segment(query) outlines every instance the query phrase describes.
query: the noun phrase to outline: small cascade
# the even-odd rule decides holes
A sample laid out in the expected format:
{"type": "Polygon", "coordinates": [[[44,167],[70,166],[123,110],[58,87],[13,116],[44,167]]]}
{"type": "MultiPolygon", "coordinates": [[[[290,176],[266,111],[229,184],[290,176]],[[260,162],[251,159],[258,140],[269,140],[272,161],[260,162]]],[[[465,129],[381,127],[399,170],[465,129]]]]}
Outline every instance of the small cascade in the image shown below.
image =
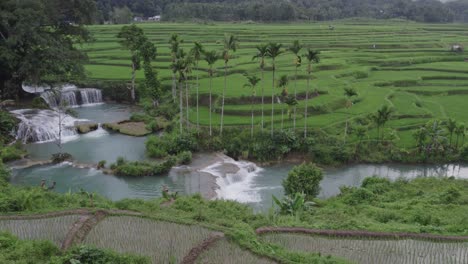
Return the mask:
{"type": "Polygon", "coordinates": [[[102,103],[103,102],[102,98],[102,94],[101,90],[92,88],[82,88],[84,89],[79,89],[79,90],[81,97],[81,105],[85,105],[102,103]]]}
{"type": "MultiPolygon", "coordinates": [[[[50,110],[23,109],[12,111],[12,113],[21,121],[16,132],[16,136],[17,140],[20,140],[25,143],[32,142],[45,142],[57,140],[59,137],[59,132],[60,116],[57,112],[50,110]]],[[[66,140],[72,138],[78,134],[74,125],[77,120],[71,116],[62,113],[62,130],[61,132],[62,140],[66,140]]]]}
{"type": "Polygon", "coordinates": [[[48,90],[41,93],[41,96],[48,105],[52,108],[57,108],[62,100],[66,103],[66,106],[71,107],[79,107],[84,105],[97,104],[103,102],[102,98],[102,94],[101,90],[92,88],[87,88],[79,89],[74,86],[66,86],[61,89],[58,93],[51,90],[48,90]]]}
{"type": "Polygon", "coordinates": [[[255,178],[262,169],[252,162],[242,161],[236,161],[229,157],[223,156],[223,160],[205,168],[201,171],[214,175],[216,178],[216,182],[219,188],[216,192],[219,199],[234,200],[243,203],[253,203],[260,202],[261,198],[253,183],[255,178]]]}

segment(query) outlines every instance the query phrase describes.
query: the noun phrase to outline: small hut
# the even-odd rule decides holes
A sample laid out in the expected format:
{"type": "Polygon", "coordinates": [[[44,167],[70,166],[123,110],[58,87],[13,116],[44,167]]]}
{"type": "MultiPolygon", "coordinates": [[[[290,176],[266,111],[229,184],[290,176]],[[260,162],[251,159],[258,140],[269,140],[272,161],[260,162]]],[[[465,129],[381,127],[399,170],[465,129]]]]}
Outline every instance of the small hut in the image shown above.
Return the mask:
{"type": "Polygon", "coordinates": [[[464,47],[462,45],[458,44],[453,44],[451,47],[451,51],[454,52],[462,52],[464,51],[464,47]]]}

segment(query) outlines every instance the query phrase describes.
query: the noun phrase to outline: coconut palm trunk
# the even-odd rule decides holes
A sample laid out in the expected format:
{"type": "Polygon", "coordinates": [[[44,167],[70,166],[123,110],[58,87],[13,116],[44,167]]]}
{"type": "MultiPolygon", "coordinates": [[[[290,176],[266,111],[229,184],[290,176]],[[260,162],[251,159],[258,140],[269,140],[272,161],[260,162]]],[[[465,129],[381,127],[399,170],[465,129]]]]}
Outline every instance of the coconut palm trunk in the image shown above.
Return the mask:
{"type": "Polygon", "coordinates": [[[261,96],[261,128],[263,131],[264,127],[264,69],[262,66],[261,73],[261,83],[262,81],[261,96]]]}
{"type": "Polygon", "coordinates": [[[187,130],[189,127],[189,87],[190,87],[188,83],[187,79],[185,79],[185,91],[186,107],[186,122],[187,130]]]}
{"type": "Polygon", "coordinates": [[[271,136],[273,136],[274,126],[274,104],[275,104],[274,100],[274,96],[275,78],[275,60],[273,57],[272,68],[272,103],[271,120],[271,136]]]}
{"type": "MultiPolygon", "coordinates": [[[[209,133],[211,137],[212,135],[212,73],[210,73],[210,82],[209,99],[209,133]]],[[[212,71],[212,69],[209,70],[212,71]]]]}
{"type": "Polygon", "coordinates": [[[309,96],[310,88],[311,70],[311,66],[309,63],[308,69],[309,75],[308,73],[307,86],[305,102],[304,121],[304,138],[307,138],[308,126],[307,122],[308,114],[308,110],[309,96]]]}
{"type": "Polygon", "coordinates": [[[180,117],[180,133],[184,132],[183,131],[183,89],[184,91],[183,87],[182,82],[179,81],[179,99],[180,117]]]}
{"type": "Polygon", "coordinates": [[[224,73],[224,86],[222,96],[221,116],[220,131],[220,135],[222,135],[223,131],[224,112],[225,98],[226,89],[227,83],[227,68],[228,64],[229,63],[225,62],[224,73]]]}
{"type": "MultiPolygon", "coordinates": [[[[296,65],[295,70],[295,77],[294,92],[294,96],[297,101],[297,76],[298,68],[296,65]]],[[[293,121],[293,128],[295,131],[296,125],[296,112],[297,108],[298,107],[294,106],[293,113],[294,116],[293,121]]]]}
{"type": "Polygon", "coordinates": [[[199,76],[198,59],[196,62],[196,72],[197,70],[196,79],[196,106],[197,124],[197,130],[198,132],[200,128],[199,125],[199,76]]]}
{"type": "Polygon", "coordinates": [[[251,99],[251,137],[253,137],[254,127],[254,94],[252,94],[251,99]]]}
{"type": "Polygon", "coordinates": [[[131,89],[131,96],[132,102],[135,102],[136,98],[135,91],[135,86],[136,72],[136,68],[137,68],[135,64],[136,63],[132,63],[132,72],[131,89]]]}

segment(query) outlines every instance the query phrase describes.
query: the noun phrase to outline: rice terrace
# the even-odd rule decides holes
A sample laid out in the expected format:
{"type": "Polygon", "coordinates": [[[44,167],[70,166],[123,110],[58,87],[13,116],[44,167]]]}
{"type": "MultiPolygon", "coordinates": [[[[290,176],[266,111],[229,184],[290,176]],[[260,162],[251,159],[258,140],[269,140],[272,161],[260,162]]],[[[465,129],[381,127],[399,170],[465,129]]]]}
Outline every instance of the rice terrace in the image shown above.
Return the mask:
{"type": "Polygon", "coordinates": [[[464,0],[157,0],[1,0],[0,5],[0,264],[271,264],[276,263],[345,264],[468,264],[468,33],[468,2],[464,0]]]}
{"type": "MultiPolygon", "coordinates": [[[[297,70],[297,84],[295,75],[296,67],[294,54],[288,52],[277,57],[276,76],[287,75],[289,80],[287,88],[289,93],[298,93],[300,99],[297,106],[296,127],[303,127],[305,121],[307,126],[331,130],[342,127],[347,119],[357,119],[376,111],[383,105],[387,104],[395,108],[396,113],[386,126],[396,129],[402,146],[409,147],[414,145],[411,135],[412,130],[432,119],[443,119],[452,118],[462,122],[468,122],[463,103],[467,95],[468,65],[466,53],[451,52],[452,44],[467,45],[466,25],[439,25],[421,24],[403,21],[389,22],[372,21],[367,23],[358,20],[345,23],[333,22],[334,30],[329,30],[329,23],[299,24],[176,24],[145,24],[141,25],[148,37],[158,48],[158,56],[153,64],[164,84],[171,85],[171,54],[168,43],[170,35],[177,32],[184,41],[180,46],[189,51],[194,40],[202,43],[207,50],[222,50],[221,41],[225,33],[237,34],[241,45],[229,62],[227,82],[230,87],[226,90],[225,125],[250,125],[251,89],[244,87],[245,78],[242,74],[255,72],[260,78],[259,61],[251,59],[257,54],[256,46],[263,43],[278,42],[289,48],[293,40],[301,40],[303,47],[311,47],[321,51],[321,62],[312,66],[312,77],[309,90],[314,91],[310,103],[310,115],[304,122],[305,94],[307,88],[307,62],[304,58],[297,70]],[[347,109],[344,88],[354,88],[358,94],[353,99],[353,106],[347,109]]],[[[93,80],[128,80],[130,54],[120,48],[116,36],[120,26],[94,26],[90,28],[96,39],[94,43],[82,47],[91,58],[86,68],[93,80]]],[[[259,126],[261,122],[261,107],[259,98],[263,86],[265,98],[265,124],[271,124],[271,95],[280,93],[282,89],[275,87],[272,92],[271,60],[266,59],[264,81],[256,87],[254,126],[259,126]]],[[[198,68],[193,67],[191,77],[200,76],[199,92],[201,97],[200,123],[207,127],[209,109],[207,99],[210,85],[209,66],[201,59],[198,68]]],[[[224,78],[223,60],[219,60],[214,66],[214,76],[212,82],[215,110],[213,114],[213,124],[220,124],[220,107],[224,78]]],[[[274,126],[281,127],[281,113],[287,111],[288,104],[278,103],[275,97],[274,126]]],[[[191,106],[189,115],[191,123],[196,123],[195,107],[191,106]]],[[[293,121],[285,117],[284,127],[293,127],[293,121]]],[[[192,99],[197,95],[192,87],[190,93],[192,99]]],[[[143,71],[138,71],[137,78],[143,78],[143,71]]]]}

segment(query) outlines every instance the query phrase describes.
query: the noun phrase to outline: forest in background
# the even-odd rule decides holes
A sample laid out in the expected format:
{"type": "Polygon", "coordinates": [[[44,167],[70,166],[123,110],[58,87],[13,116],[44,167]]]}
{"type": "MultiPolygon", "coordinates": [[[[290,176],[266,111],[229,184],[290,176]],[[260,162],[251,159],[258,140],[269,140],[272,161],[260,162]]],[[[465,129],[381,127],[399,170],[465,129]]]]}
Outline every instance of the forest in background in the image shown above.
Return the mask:
{"type": "Polygon", "coordinates": [[[162,19],[166,21],[200,20],[217,21],[245,21],[249,20],[263,22],[304,20],[321,21],[359,17],[365,18],[384,19],[399,18],[422,22],[436,23],[457,22],[468,22],[468,0],[449,1],[444,3],[437,0],[419,0],[415,1],[405,0],[277,0],[273,1],[263,0],[96,0],[98,11],[96,23],[114,23],[121,24],[130,22],[135,16],[149,17],[162,14],[162,19]]]}

